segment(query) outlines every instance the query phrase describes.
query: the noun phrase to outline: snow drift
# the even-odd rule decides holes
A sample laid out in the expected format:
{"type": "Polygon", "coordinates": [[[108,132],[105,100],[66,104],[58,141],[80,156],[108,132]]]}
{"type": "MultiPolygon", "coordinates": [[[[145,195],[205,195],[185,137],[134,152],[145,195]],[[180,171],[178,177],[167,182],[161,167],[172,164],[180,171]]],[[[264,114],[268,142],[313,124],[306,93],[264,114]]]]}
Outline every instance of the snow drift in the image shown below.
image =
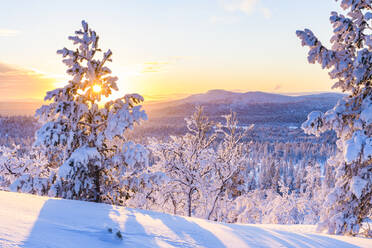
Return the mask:
{"type": "Polygon", "coordinates": [[[32,195],[0,191],[0,248],[15,247],[40,248],[47,247],[58,248],[67,247],[71,248],[78,247],[102,248],[107,247],[244,247],[353,247],[372,247],[372,239],[356,238],[341,236],[331,236],[314,232],[315,226],[295,225],[243,225],[218,223],[200,219],[176,216],[154,212],[118,207],[109,205],[36,196],[32,195]],[[120,231],[122,238],[117,237],[120,231]]]}

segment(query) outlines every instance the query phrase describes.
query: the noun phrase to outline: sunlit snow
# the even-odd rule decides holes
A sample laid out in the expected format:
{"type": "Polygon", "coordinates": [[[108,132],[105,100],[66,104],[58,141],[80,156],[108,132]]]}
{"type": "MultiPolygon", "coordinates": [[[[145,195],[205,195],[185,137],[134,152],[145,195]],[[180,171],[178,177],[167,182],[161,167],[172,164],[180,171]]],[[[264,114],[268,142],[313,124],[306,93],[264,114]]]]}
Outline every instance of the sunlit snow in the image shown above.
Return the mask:
{"type": "Polygon", "coordinates": [[[0,191],[0,246],[5,248],[14,247],[41,248],[46,247],[60,248],[88,247],[92,248],[119,247],[240,247],[346,247],[354,248],[359,247],[372,247],[372,240],[361,238],[320,234],[314,232],[316,226],[306,225],[249,225],[225,224],[194,218],[183,217],[153,212],[79,201],[64,200],[38,196],[0,191]],[[119,230],[123,239],[118,238],[116,234],[119,230]]]}

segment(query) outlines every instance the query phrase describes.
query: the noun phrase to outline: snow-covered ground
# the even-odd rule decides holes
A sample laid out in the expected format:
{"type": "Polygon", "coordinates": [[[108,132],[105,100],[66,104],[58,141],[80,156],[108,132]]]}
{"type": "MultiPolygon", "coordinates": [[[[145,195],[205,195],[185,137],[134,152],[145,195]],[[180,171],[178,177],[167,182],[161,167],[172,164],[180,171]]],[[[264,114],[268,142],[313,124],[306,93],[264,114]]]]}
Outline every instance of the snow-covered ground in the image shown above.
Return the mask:
{"type": "Polygon", "coordinates": [[[52,248],[59,247],[63,248],[86,247],[92,248],[117,247],[235,247],[332,247],[372,247],[372,239],[355,238],[342,236],[330,236],[314,232],[314,226],[296,225],[289,226],[279,225],[243,225],[218,223],[200,219],[175,216],[155,212],[116,207],[110,205],[50,198],[24,194],[6,192],[0,191],[0,247],[5,248],[9,247],[52,248]],[[122,235],[122,240],[116,236],[118,229],[122,235]]]}

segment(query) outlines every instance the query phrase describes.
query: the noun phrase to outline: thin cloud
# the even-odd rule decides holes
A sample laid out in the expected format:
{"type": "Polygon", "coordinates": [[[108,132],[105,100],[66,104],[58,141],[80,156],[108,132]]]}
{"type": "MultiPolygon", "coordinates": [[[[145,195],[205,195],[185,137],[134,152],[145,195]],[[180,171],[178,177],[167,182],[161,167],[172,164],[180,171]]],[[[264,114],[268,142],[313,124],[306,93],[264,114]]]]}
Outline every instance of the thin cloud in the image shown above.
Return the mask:
{"type": "Polygon", "coordinates": [[[239,11],[243,12],[246,14],[251,14],[251,12],[252,12],[259,1],[260,0],[222,0],[223,8],[224,6],[225,10],[232,12],[239,11]]]}
{"type": "Polygon", "coordinates": [[[274,91],[280,90],[282,87],[280,84],[277,84],[274,89],[274,91]]]}
{"type": "Polygon", "coordinates": [[[9,37],[18,35],[20,32],[18,30],[6,29],[1,29],[0,27],[0,37],[9,37]]]}
{"type": "Polygon", "coordinates": [[[143,63],[141,72],[144,73],[150,73],[163,72],[172,65],[178,62],[182,59],[184,58],[180,57],[177,57],[171,57],[166,60],[162,61],[151,61],[143,63]]]}
{"type": "Polygon", "coordinates": [[[234,16],[227,16],[229,17],[221,16],[211,16],[208,20],[209,23],[214,24],[232,24],[237,22],[238,20],[238,18],[234,16]]]}
{"type": "Polygon", "coordinates": [[[165,66],[169,65],[169,62],[166,62],[155,61],[151,62],[145,62],[142,71],[143,73],[154,72],[158,72],[163,71],[161,70],[165,68],[165,66]]]}
{"type": "Polygon", "coordinates": [[[261,8],[261,11],[263,15],[265,18],[266,19],[271,19],[272,15],[271,11],[269,10],[271,9],[265,8],[261,8]]]}
{"type": "Polygon", "coordinates": [[[260,4],[261,0],[220,0],[224,9],[229,12],[241,12],[247,15],[251,14],[258,9],[264,17],[266,19],[270,19],[272,15],[270,9],[269,9],[265,7],[258,8],[260,4]]]}
{"type": "Polygon", "coordinates": [[[25,99],[42,99],[45,95],[46,91],[50,90],[55,88],[55,79],[51,77],[46,74],[32,70],[9,65],[0,62],[0,99],[4,100],[25,99]]]}

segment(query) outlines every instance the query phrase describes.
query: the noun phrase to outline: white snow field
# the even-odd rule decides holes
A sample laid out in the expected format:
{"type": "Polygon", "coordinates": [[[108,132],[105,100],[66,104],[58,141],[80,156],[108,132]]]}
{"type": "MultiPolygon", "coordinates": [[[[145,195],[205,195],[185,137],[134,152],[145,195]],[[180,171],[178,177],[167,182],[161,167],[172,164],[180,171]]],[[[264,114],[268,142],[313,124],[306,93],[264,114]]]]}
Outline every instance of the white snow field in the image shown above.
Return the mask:
{"type": "Polygon", "coordinates": [[[331,236],[314,232],[315,226],[295,225],[246,225],[217,223],[201,219],[169,215],[150,211],[146,211],[80,201],[65,200],[24,194],[0,191],[0,247],[5,248],[11,247],[50,248],[63,248],[86,247],[90,248],[121,247],[216,247],[232,247],[236,248],[253,247],[326,247],[372,247],[372,239],[357,238],[342,236],[331,236]],[[118,229],[122,233],[122,239],[115,236],[118,229]],[[109,227],[114,231],[109,233],[109,227]]]}

